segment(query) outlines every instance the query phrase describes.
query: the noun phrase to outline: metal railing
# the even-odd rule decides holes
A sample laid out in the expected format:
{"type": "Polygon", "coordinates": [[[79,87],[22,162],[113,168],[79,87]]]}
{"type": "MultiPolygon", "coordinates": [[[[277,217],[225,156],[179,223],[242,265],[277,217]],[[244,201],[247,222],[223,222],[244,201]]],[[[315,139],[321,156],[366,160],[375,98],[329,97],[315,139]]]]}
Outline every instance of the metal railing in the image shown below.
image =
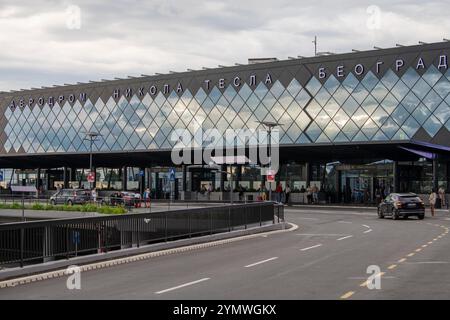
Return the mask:
{"type": "Polygon", "coordinates": [[[137,247],[148,244],[242,229],[254,226],[284,221],[284,211],[283,207],[270,202],[256,203],[160,212],[98,217],[89,217],[0,224],[0,265],[9,267],[33,264],[60,259],[69,259],[76,256],[92,254],[133,247],[137,247]]]}

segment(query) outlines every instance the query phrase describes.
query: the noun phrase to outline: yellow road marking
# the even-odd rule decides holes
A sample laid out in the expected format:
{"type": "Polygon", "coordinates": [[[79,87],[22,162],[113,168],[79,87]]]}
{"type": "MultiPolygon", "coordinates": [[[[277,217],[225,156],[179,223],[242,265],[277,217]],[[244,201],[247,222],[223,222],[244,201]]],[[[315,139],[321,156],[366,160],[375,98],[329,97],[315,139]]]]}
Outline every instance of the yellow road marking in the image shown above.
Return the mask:
{"type": "Polygon", "coordinates": [[[406,258],[403,258],[397,261],[400,263],[401,263],[407,260],[406,258]]]}
{"type": "Polygon", "coordinates": [[[397,265],[395,264],[391,265],[387,268],[391,270],[397,267],[397,265]]]}
{"type": "MultiPolygon", "coordinates": [[[[360,284],[361,287],[366,287],[368,285],[369,281],[369,279],[360,284]]],[[[381,272],[371,277],[378,277],[376,276],[380,277],[384,275],[385,273],[386,272],[381,272]]]]}
{"type": "Polygon", "coordinates": [[[346,299],[352,296],[355,292],[354,291],[350,291],[340,297],[342,299],[346,299]]]}
{"type": "Polygon", "coordinates": [[[411,257],[415,255],[415,253],[411,253],[407,255],[407,257],[411,257]]]}

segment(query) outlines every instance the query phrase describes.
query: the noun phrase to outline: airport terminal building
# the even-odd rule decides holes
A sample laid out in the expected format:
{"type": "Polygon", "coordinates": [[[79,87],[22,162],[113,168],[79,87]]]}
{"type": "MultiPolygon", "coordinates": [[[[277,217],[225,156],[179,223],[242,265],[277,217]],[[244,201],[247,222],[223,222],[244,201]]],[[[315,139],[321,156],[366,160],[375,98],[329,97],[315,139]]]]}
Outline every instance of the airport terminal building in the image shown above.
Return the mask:
{"type": "MultiPolygon", "coordinates": [[[[259,129],[262,121],[280,123],[280,169],[275,178],[284,185],[288,183],[295,192],[314,183],[327,193],[327,200],[335,202],[374,202],[376,190],[427,193],[434,187],[450,188],[450,70],[448,66],[450,42],[293,59],[156,75],[0,93],[0,153],[1,183],[3,188],[16,184],[35,185],[45,190],[54,190],[59,184],[68,187],[88,186],[87,179],[90,163],[90,142],[86,138],[86,132],[99,134],[92,146],[96,188],[103,190],[140,190],[149,186],[157,199],[166,196],[169,168],[176,168],[175,194],[199,191],[203,185],[211,183],[216,190],[225,191],[230,186],[225,173],[197,165],[173,166],[170,155],[174,142],[169,138],[174,129],[216,129],[223,133],[228,129],[259,129]]],[[[233,187],[240,186],[248,190],[258,189],[264,178],[256,164],[236,164],[222,169],[234,172],[233,187]]]]}

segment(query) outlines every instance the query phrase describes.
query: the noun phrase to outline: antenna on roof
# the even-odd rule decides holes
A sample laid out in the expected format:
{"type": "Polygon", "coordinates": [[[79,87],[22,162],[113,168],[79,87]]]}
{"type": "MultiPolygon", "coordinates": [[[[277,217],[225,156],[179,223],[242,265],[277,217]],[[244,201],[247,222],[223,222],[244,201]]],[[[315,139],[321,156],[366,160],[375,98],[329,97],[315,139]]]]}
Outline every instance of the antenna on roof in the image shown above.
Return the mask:
{"type": "Polygon", "coordinates": [[[238,63],[233,64],[236,66],[242,66],[244,64],[238,63]]]}
{"type": "Polygon", "coordinates": [[[304,56],[298,55],[297,58],[301,59],[306,58],[304,56]]]}
{"type": "Polygon", "coordinates": [[[350,50],[353,52],[360,52],[360,50],[352,49],[350,50]]]}
{"type": "Polygon", "coordinates": [[[317,56],[317,36],[314,36],[314,40],[311,42],[314,43],[314,55],[317,56]]]}
{"type": "Polygon", "coordinates": [[[383,50],[383,48],[375,46],[372,48],[379,50],[383,50]]]}
{"type": "Polygon", "coordinates": [[[423,45],[428,44],[422,41],[418,41],[419,44],[423,45]]]}
{"type": "Polygon", "coordinates": [[[396,47],[404,47],[404,45],[398,44],[396,44],[396,47]]]}
{"type": "Polygon", "coordinates": [[[443,38],[443,42],[444,41],[450,42],[450,39],[443,38]]]}
{"type": "Polygon", "coordinates": [[[151,75],[141,74],[142,77],[149,77],[151,75]]]}

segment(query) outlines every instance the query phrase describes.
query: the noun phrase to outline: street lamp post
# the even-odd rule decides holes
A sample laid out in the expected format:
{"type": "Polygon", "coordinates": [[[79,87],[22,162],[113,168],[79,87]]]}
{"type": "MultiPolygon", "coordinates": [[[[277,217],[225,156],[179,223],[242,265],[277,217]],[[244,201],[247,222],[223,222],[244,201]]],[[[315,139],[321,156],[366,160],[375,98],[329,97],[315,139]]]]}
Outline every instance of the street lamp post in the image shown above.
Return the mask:
{"type": "MultiPolygon", "coordinates": [[[[269,164],[268,166],[271,171],[271,166],[272,161],[271,156],[271,133],[273,128],[277,126],[279,126],[283,125],[277,122],[261,121],[256,121],[266,127],[267,127],[268,133],[268,150],[269,164]]],[[[272,199],[272,187],[271,183],[273,182],[269,182],[269,201],[273,200],[272,199]]]]}
{"type": "MultiPolygon", "coordinates": [[[[84,141],[85,140],[89,140],[90,142],[90,153],[89,170],[89,174],[92,174],[93,167],[92,165],[93,160],[92,162],[93,155],[92,150],[93,142],[98,140],[96,138],[101,136],[101,134],[97,132],[87,132],[85,135],[84,141]]],[[[90,182],[90,188],[92,191],[93,187],[92,182],[90,182]]]]}

